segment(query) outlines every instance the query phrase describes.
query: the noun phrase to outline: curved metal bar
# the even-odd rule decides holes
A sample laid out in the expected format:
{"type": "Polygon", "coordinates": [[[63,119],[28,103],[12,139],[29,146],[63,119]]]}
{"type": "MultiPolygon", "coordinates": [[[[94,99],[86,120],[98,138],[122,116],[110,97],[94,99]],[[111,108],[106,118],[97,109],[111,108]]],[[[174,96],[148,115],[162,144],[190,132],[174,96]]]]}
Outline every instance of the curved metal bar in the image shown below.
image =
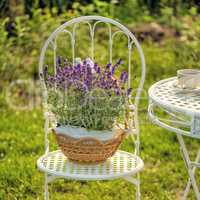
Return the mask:
{"type": "Polygon", "coordinates": [[[56,59],[56,55],[57,43],[56,38],[55,38],[53,43],[54,43],[53,51],[54,59],[54,73],[56,76],[56,70],[57,72],[56,67],[56,61],[57,63],[56,59]]]}
{"type": "Polygon", "coordinates": [[[50,41],[50,45],[51,43],[53,50],[55,48],[56,44],[52,41],[50,41]]]}
{"type": "Polygon", "coordinates": [[[125,35],[128,39],[129,41],[129,36],[124,32],[121,30],[117,31],[115,31],[112,35],[112,40],[117,34],[121,33],[125,35]]]}
{"type": "MultiPolygon", "coordinates": [[[[191,124],[188,120],[188,122],[184,121],[184,119],[179,116],[176,115],[176,114],[165,109],[164,111],[168,114],[174,119],[178,120],[180,121],[172,121],[179,124],[183,123],[185,123],[181,125],[188,127],[192,125],[191,124]]],[[[182,113],[177,113],[180,114],[182,113]]]]}
{"type": "MultiPolygon", "coordinates": [[[[128,44],[128,71],[129,75],[128,80],[128,88],[132,87],[131,86],[131,60],[132,46],[134,43],[133,39],[131,42],[131,37],[130,39],[129,35],[126,34],[122,31],[121,30],[114,32],[112,35],[112,43],[114,38],[117,34],[121,33],[126,35],[127,36],[128,44]]],[[[136,94],[135,101],[135,105],[134,120],[131,120],[130,123],[134,124],[135,127],[137,132],[136,133],[137,137],[136,141],[140,141],[139,140],[139,127],[138,110],[138,103],[136,103],[140,100],[139,99],[140,96],[138,96],[136,94]]],[[[138,155],[137,152],[139,152],[139,148],[140,144],[138,144],[140,143],[136,144],[136,155],[138,155]]],[[[132,138],[133,141],[135,141],[135,140],[136,139],[132,138]]],[[[140,90],[137,90],[137,94],[139,91],[140,90]]]]}
{"type": "MultiPolygon", "coordinates": [[[[71,40],[72,50],[72,58],[74,58],[74,43],[75,43],[74,39],[74,35],[69,31],[65,29],[60,32],[61,33],[65,33],[69,35],[71,40]]],[[[54,68],[56,74],[56,56],[54,56],[54,68]]],[[[56,48],[57,46],[57,38],[59,34],[57,34],[54,39],[55,40],[56,48]]],[[[56,50],[55,48],[54,51],[56,50]]]]}
{"type": "Polygon", "coordinates": [[[128,88],[132,87],[131,86],[131,59],[132,47],[133,41],[130,42],[130,38],[128,38],[128,69],[129,73],[128,82],[128,88]]]}
{"type": "Polygon", "coordinates": [[[74,34],[73,34],[69,31],[65,29],[65,30],[62,31],[70,35],[72,48],[72,58],[74,63],[75,53],[75,45],[74,47],[75,43],[75,39],[74,36],[75,38],[74,34]]]}
{"type": "Polygon", "coordinates": [[[49,122],[50,122],[48,113],[45,113],[45,123],[44,127],[45,137],[45,153],[46,155],[49,151],[49,142],[48,138],[49,128],[49,122]]]}
{"type": "Polygon", "coordinates": [[[111,43],[113,43],[114,38],[117,34],[121,33],[127,37],[128,45],[128,70],[129,74],[128,79],[128,88],[132,87],[131,86],[131,57],[132,47],[131,43],[132,43],[129,36],[125,33],[123,31],[119,30],[120,31],[115,31],[112,35],[111,39],[111,43]]]}
{"type": "MultiPolygon", "coordinates": [[[[89,31],[91,39],[91,47],[92,45],[91,56],[93,60],[94,58],[94,54],[93,56],[94,52],[93,53],[94,49],[93,45],[95,44],[93,44],[94,40],[94,35],[93,30],[91,24],[87,21],[80,21],[76,23],[75,23],[73,27],[73,31],[74,41],[74,49],[75,47],[75,41],[76,33],[77,25],[81,24],[79,23],[84,23],[88,25],[89,27],[89,31]]],[[[74,50],[73,65],[75,61],[75,48],[74,50]]]]}
{"type": "Polygon", "coordinates": [[[190,137],[197,138],[195,139],[200,139],[200,134],[199,136],[197,135],[192,134],[188,131],[183,130],[178,128],[176,128],[164,123],[165,122],[162,122],[160,118],[156,117],[155,112],[154,114],[154,109],[153,109],[155,105],[153,105],[155,104],[151,102],[150,104],[149,102],[148,113],[149,117],[152,122],[153,123],[157,124],[157,125],[170,131],[174,132],[178,134],[184,135],[190,137]]]}
{"type": "MultiPolygon", "coordinates": [[[[175,125],[181,125],[182,127],[186,127],[190,128],[191,126],[191,122],[184,119],[178,116],[178,114],[180,115],[181,113],[176,112],[176,113],[169,110],[167,110],[161,106],[160,106],[156,104],[156,107],[160,108],[162,110],[172,118],[173,119],[167,119],[163,118],[162,121],[169,122],[169,123],[173,123],[175,125]]],[[[160,119],[161,121],[161,118],[160,119]]]]}
{"type": "MultiPolygon", "coordinates": [[[[93,28],[93,36],[94,38],[94,33],[97,25],[100,23],[104,23],[108,26],[109,34],[109,58],[110,56],[109,60],[111,64],[112,62],[112,32],[110,24],[102,21],[98,21],[94,23],[93,28]]],[[[93,49],[94,47],[94,42],[93,44],[93,49]]],[[[94,52],[94,49],[93,50],[94,52]]]]}

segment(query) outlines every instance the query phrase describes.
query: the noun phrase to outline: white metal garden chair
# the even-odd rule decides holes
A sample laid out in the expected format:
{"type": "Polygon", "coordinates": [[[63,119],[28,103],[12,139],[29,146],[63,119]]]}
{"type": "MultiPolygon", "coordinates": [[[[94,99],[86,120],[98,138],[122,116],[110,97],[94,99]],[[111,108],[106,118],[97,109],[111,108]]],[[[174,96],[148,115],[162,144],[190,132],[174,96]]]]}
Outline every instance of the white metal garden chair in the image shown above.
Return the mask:
{"type": "Polygon", "coordinates": [[[141,198],[140,191],[140,178],[139,173],[143,166],[143,161],[140,159],[139,154],[140,139],[139,134],[138,111],[138,105],[144,82],[145,78],[145,59],[140,45],[135,37],[125,26],[114,20],[99,16],[83,16],[71,20],[63,24],[52,33],[43,46],[40,57],[39,66],[39,70],[40,74],[43,73],[45,55],[48,47],[51,46],[53,50],[54,60],[54,70],[56,74],[56,52],[57,48],[56,39],[59,34],[63,32],[68,33],[71,39],[72,61],[74,63],[76,58],[75,51],[77,24],[81,24],[83,23],[88,25],[91,39],[91,54],[89,56],[94,60],[95,50],[94,39],[95,35],[94,34],[97,27],[100,23],[104,23],[107,27],[109,38],[109,50],[108,48],[109,58],[108,62],[112,63],[113,59],[113,38],[119,33],[124,34],[128,40],[127,52],[128,52],[127,58],[129,78],[128,83],[128,88],[131,84],[131,71],[132,67],[131,60],[133,46],[134,44],[137,51],[141,62],[140,78],[133,104],[129,106],[132,110],[129,122],[131,128],[130,133],[134,143],[134,154],[118,150],[114,156],[102,164],[90,165],[82,165],[71,162],[62,154],[60,150],[49,152],[49,141],[48,136],[54,123],[51,120],[51,116],[48,111],[47,100],[47,91],[44,80],[42,78],[41,80],[43,88],[44,104],[44,111],[45,123],[44,127],[45,135],[45,154],[38,159],[37,165],[40,170],[45,173],[45,200],[49,200],[48,187],[48,183],[58,178],[61,178],[77,180],[109,180],[118,178],[122,178],[132,183],[136,186],[136,199],[138,200],[141,198]],[[68,30],[71,25],[72,31],[68,30]],[[114,32],[112,31],[112,27],[115,27],[114,32]]]}

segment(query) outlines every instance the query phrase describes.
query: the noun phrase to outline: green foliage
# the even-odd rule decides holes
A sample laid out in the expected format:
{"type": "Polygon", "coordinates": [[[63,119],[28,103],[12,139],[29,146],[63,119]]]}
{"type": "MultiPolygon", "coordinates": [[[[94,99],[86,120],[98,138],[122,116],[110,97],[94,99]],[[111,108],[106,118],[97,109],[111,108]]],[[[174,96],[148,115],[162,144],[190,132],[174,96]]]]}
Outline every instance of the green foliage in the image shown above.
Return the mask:
{"type": "Polygon", "coordinates": [[[109,16],[110,8],[110,4],[106,2],[97,0],[94,0],[92,4],[82,5],[81,2],[77,2],[73,3],[72,9],[73,8],[76,14],[81,15],[90,15],[100,13],[105,16],[109,16]]]}
{"type": "Polygon", "coordinates": [[[50,106],[50,110],[54,113],[59,124],[75,126],[82,127],[93,130],[109,130],[113,128],[113,124],[118,116],[122,112],[123,106],[122,97],[114,95],[109,96],[105,94],[105,92],[99,89],[95,89],[87,93],[77,93],[72,90],[62,93],[57,90],[50,90],[49,95],[48,102],[50,106]]]}

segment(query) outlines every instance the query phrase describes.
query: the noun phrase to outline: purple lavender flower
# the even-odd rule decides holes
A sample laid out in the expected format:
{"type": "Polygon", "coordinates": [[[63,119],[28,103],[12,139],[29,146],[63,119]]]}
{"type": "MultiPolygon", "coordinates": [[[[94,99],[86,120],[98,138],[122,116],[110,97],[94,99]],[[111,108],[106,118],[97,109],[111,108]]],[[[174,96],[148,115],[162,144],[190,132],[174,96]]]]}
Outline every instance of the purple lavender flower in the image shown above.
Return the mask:
{"type": "Polygon", "coordinates": [[[96,71],[99,75],[101,71],[100,68],[100,66],[99,68],[98,66],[96,71]]]}
{"type": "Polygon", "coordinates": [[[90,75],[92,73],[92,69],[90,65],[88,63],[87,66],[87,75],[90,75]]]}
{"type": "Polygon", "coordinates": [[[118,97],[121,93],[119,88],[118,87],[115,91],[115,92],[118,97]]]}
{"type": "Polygon", "coordinates": [[[62,59],[61,56],[57,56],[56,60],[56,64],[57,68],[59,65],[60,67],[62,63],[62,59]]]}
{"type": "Polygon", "coordinates": [[[126,71],[124,71],[121,73],[120,80],[123,81],[124,80],[124,76],[126,73],[126,71]]]}
{"type": "Polygon", "coordinates": [[[107,77],[108,79],[112,78],[112,72],[108,72],[107,77]]]}
{"type": "Polygon", "coordinates": [[[109,63],[106,65],[106,69],[110,69],[111,65],[111,63],[109,63]]]}
{"type": "Polygon", "coordinates": [[[124,77],[124,84],[128,79],[128,74],[126,73],[124,77]]]}
{"type": "Polygon", "coordinates": [[[128,88],[127,92],[127,96],[129,96],[131,94],[132,88],[128,88]]]}
{"type": "Polygon", "coordinates": [[[124,71],[121,73],[120,80],[121,81],[125,83],[126,82],[128,78],[128,73],[127,75],[126,71],[124,71]]]}
{"type": "Polygon", "coordinates": [[[86,66],[87,64],[91,66],[92,69],[94,67],[94,63],[90,58],[86,58],[85,61],[86,66]]]}
{"type": "Polygon", "coordinates": [[[100,74],[101,71],[100,68],[96,62],[94,65],[94,69],[98,75],[99,74],[100,74]]]}
{"type": "Polygon", "coordinates": [[[116,64],[112,67],[111,71],[111,75],[113,75],[117,67],[122,63],[122,59],[119,59],[116,64]]]}
{"type": "Polygon", "coordinates": [[[104,90],[109,94],[114,90],[116,95],[124,95],[124,96],[130,93],[131,91],[132,90],[124,91],[124,84],[126,81],[128,77],[127,73],[124,71],[122,73],[119,80],[113,77],[114,72],[118,65],[121,64],[121,58],[111,69],[111,65],[110,63],[106,65],[105,70],[101,70],[97,63],[93,64],[95,63],[89,58],[85,59],[83,62],[76,64],[72,66],[68,63],[66,59],[65,60],[63,64],[62,63],[61,57],[57,57],[57,66],[56,75],[49,76],[46,78],[47,84],[50,88],[56,85],[60,90],[70,90],[71,87],[73,90],[77,90],[77,92],[84,92],[90,90],[97,89],[95,88],[100,88],[104,90]]]}

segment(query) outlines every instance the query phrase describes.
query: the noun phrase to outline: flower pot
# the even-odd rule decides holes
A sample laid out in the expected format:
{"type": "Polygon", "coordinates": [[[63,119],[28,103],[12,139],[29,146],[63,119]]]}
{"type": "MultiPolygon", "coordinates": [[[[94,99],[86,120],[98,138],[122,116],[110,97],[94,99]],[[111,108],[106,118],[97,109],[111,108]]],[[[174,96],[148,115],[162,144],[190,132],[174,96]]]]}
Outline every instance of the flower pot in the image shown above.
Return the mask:
{"type": "Polygon", "coordinates": [[[121,143],[126,132],[121,129],[115,129],[111,131],[90,131],[86,130],[88,129],[69,126],[64,126],[66,127],[58,127],[54,129],[54,131],[58,144],[62,151],[65,156],[69,159],[76,162],[93,164],[103,162],[114,154],[121,143]]]}

